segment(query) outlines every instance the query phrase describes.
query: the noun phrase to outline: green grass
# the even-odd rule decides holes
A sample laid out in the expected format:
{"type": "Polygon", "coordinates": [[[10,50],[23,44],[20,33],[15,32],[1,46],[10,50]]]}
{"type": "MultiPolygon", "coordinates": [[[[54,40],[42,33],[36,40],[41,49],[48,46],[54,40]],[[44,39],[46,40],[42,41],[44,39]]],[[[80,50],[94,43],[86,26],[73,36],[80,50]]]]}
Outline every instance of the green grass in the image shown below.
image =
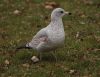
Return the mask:
{"type": "Polygon", "coordinates": [[[100,50],[96,50],[96,49],[100,49],[100,1],[98,0],[87,0],[94,2],[91,4],[85,4],[86,0],[0,0],[0,77],[100,77],[100,50]],[[63,48],[57,50],[56,57],[57,55],[58,59],[57,64],[55,61],[53,57],[49,53],[43,55],[43,61],[40,62],[35,64],[31,62],[30,58],[34,55],[38,54],[33,50],[19,50],[21,51],[15,53],[14,51],[16,47],[28,42],[28,41],[32,39],[33,35],[35,35],[37,31],[46,26],[50,21],[50,19],[45,20],[44,18],[47,16],[50,18],[50,16],[51,10],[45,9],[42,5],[42,4],[47,1],[55,1],[55,2],[60,4],[62,8],[71,12],[72,12],[72,16],[66,16],[63,18],[66,35],[66,37],[65,44],[63,48]],[[13,12],[17,9],[22,12],[21,13],[20,15],[14,15],[13,12]],[[81,32],[79,33],[81,34],[79,38],[75,38],[77,32],[81,32]],[[6,65],[5,60],[9,60],[10,64],[6,65]],[[72,74],[71,75],[70,70],[75,70],[76,72],[72,74]],[[27,65],[22,65],[25,64],[27,65]]]}

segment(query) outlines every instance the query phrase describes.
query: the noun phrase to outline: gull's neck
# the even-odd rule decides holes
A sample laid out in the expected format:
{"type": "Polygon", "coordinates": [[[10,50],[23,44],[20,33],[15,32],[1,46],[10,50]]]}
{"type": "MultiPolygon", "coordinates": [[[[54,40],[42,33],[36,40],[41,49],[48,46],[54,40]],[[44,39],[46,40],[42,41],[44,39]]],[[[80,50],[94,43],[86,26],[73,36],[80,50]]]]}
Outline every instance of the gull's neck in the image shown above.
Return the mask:
{"type": "Polygon", "coordinates": [[[51,18],[51,23],[50,21],[49,27],[56,28],[63,28],[63,25],[62,18],[58,17],[54,18],[51,18]]]}

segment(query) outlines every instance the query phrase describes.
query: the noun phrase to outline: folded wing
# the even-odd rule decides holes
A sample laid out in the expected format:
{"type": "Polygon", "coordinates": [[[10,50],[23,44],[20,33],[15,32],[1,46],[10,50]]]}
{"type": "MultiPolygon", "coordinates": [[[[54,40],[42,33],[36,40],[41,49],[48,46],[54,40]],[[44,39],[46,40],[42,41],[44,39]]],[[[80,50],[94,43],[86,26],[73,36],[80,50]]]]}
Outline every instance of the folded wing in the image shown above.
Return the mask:
{"type": "Polygon", "coordinates": [[[27,44],[26,45],[27,47],[31,47],[31,48],[35,49],[41,45],[42,44],[48,42],[48,36],[46,32],[45,28],[42,29],[35,35],[31,41],[32,42],[30,42],[27,44]]]}

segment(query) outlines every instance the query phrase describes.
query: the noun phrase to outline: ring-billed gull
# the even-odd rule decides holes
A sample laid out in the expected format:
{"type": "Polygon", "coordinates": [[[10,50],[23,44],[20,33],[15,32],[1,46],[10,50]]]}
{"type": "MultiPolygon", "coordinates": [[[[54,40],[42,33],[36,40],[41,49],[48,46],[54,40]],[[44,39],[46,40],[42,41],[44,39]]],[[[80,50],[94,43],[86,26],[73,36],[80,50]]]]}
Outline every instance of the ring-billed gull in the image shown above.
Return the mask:
{"type": "Polygon", "coordinates": [[[47,52],[52,51],[63,46],[65,38],[64,26],[63,25],[62,18],[65,14],[70,15],[71,13],[65,11],[64,9],[60,8],[56,8],[56,10],[55,8],[51,14],[51,20],[50,24],[46,27],[42,29],[38,32],[37,33],[29,43],[28,43],[24,46],[18,47],[17,49],[27,48],[31,48],[39,52],[47,52]]]}

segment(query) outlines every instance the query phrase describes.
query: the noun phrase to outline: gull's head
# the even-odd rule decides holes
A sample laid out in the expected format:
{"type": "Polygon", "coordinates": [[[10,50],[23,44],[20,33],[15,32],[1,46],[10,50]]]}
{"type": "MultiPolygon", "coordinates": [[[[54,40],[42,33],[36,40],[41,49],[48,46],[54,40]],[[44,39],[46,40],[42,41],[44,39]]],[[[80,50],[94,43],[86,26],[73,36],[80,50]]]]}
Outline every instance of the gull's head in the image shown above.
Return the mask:
{"type": "Polygon", "coordinates": [[[71,15],[71,13],[65,11],[65,10],[61,8],[57,8],[53,10],[51,14],[51,19],[55,19],[58,18],[56,19],[61,18],[65,15],[71,15]]]}

